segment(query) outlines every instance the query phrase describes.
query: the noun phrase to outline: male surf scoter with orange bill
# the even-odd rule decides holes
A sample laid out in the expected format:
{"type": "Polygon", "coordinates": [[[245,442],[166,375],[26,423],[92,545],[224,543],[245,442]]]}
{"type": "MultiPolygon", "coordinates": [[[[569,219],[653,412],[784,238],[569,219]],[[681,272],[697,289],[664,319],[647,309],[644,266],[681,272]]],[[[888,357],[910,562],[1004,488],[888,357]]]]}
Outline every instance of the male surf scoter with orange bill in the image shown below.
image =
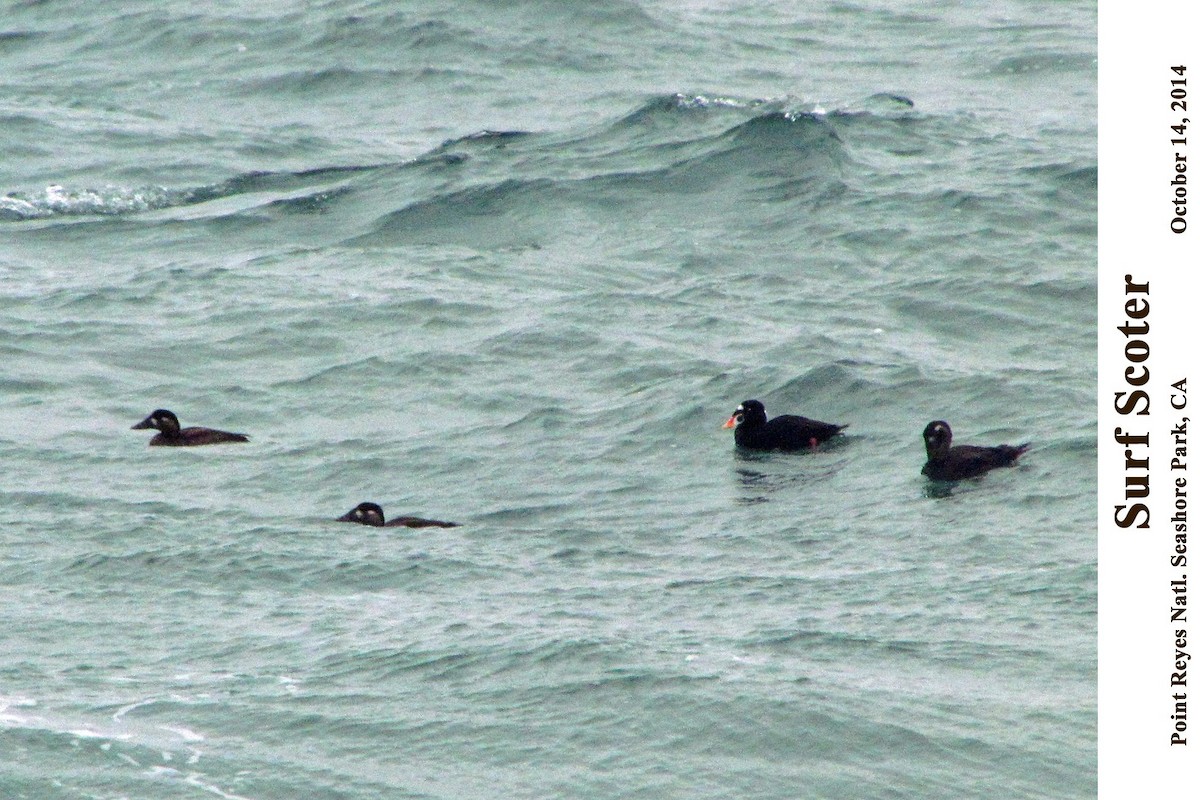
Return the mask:
{"type": "Polygon", "coordinates": [[[155,411],[142,421],[132,426],[133,430],[155,429],[160,432],[149,441],[150,446],[194,446],[227,443],[249,442],[249,437],[245,434],[222,431],[204,427],[189,427],[181,429],[179,421],[175,414],[168,410],[160,409],[155,411]]]}
{"type": "Polygon", "coordinates": [[[981,475],[997,467],[1011,466],[1031,445],[1027,443],[1015,446],[1010,445],[986,446],[963,445],[951,446],[952,434],[950,426],[944,421],[933,421],[928,424],[923,433],[928,459],[921,473],[936,481],[954,481],[967,479],[981,475]]]}
{"type": "Polygon", "coordinates": [[[446,528],[459,526],[459,523],[433,520],[410,516],[399,517],[389,520],[385,520],[382,508],[377,504],[370,502],[363,502],[335,521],[353,522],[365,525],[379,527],[407,527],[411,528],[438,527],[446,528]]]}
{"type": "Polygon", "coordinates": [[[735,442],[740,447],[759,450],[791,450],[814,449],[820,444],[840,434],[847,426],[823,422],[796,415],[781,415],[768,420],[763,403],[756,400],[746,400],[738,406],[723,427],[734,429],[735,442]]]}

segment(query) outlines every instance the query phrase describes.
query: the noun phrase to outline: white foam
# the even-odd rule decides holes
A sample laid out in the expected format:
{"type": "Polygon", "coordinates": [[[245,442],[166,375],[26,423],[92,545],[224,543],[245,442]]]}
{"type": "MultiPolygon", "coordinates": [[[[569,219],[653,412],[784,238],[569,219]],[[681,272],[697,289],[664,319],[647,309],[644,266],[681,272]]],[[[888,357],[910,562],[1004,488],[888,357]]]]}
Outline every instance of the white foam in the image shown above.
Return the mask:
{"type": "Polygon", "coordinates": [[[196,742],[205,741],[205,736],[189,729],[177,726],[159,725],[158,728],[169,732],[175,734],[185,741],[190,742],[196,742]]]}
{"type": "Polygon", "coordinates": [[[151,705],[158,701],[153,699],[149,699],[136,702],[120,708],[112,717],[113,721],[120,722],[125,715],[131,711],[140,707],[151,705]]]}

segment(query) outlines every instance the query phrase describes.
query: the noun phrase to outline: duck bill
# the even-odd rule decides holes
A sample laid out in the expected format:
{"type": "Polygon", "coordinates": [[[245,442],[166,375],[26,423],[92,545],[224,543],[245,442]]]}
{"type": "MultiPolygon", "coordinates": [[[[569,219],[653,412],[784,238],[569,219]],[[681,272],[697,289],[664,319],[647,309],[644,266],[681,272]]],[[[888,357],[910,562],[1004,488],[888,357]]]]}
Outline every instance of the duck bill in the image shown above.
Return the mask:
{"type": "Polygon", "coordinates": [[[353,510],[341,516],[334,521],[345,521],[350,522],[355,521],[354,514],[353,510]]]}
{"type": "Polygon", "coordinates": [[[723,429],[730,429],[736,427],[738,421],[736,414],[730,417],[723,425],[723,429]]]}
{"type": "Polygon", "coordinates": [[[155,427],[152,421],[152,417],[148,416],[147,418],[131,427],[132,430],[150,429],[154,429],[155,427]]]}

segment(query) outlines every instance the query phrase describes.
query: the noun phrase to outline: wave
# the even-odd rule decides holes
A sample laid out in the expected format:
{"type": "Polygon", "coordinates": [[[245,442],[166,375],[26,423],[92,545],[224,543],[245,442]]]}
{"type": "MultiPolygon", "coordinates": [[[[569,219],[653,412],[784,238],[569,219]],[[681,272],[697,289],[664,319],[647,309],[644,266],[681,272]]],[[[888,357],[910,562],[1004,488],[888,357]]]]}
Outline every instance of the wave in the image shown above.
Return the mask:
{"type": "MultiPolygon", "coordinates": [[[[254,225],[292,218],[332,215],[324,229],[332,239],[352,247],[455,243],[474,248],[535,247],[564,228],[601,233],[633,214],[641,220],[664,214],[735,219],[769,205],[816,207],[847,192],[847,175],[856,168],[855,151],[846,139],[899,141],[904,152],[921,152],[921,139],[937,140],[945,123],[915,111],[911,99],[881,92],[852,107],[832,111],[786,98],[763,99],[679,93],[651,97],[627,114],[582,130],[539,132],[486,129],[446,140],[411,159],[395,162],[328,166],[296,171],[248,171],[214,183],[179,188],[162,185],[73,187],[55,184],[34,192],[13,192],[0,196],[0,222],[18,223],[118,219],[165,222],[238,218],[254,225]]],[[[1087,166],[1057,178],[1066,183],[1087,182],[1087,166]]]]}
{"type": "Polygon", "coordinates": [[[746,191],[761,199],[813,199],[838,190],[848,153],[837,132],[822,115],[804,111],[787,111],[767,103],[735,103],[674,95],[653,100],[619,120],[569,137],[553,134],[493,133],[446,142],[439,152],[458,156],[463,169],[460,179],[414,199],[381,216],[369,232],[352,243],[376,245],[450,241],[483,246],[534,246],[563,229],[585,230],[606,226],[631,212],[662,213],[664,196],[676,213],[691,214],[690,203],[711,206],[711,193],[720,201],[737,203],[746,191]]]}
{"type": "Polygon", "coordinates": [[[1048,51],[1005,58],[1001,59],[992,66],[990,72],[999,75],[1038,75],[1048,72],[1083,72],[1094,73],[1096,68],[1096,58],[1090,53],[1057,52],[1048,51]]]}
{"type": "Polygon", "coordinates": [[[164,209],[180,209],[238,197],[254,198],[253,207],[275,203],[294,204],[302,210],[345,191],[345,186],[335,185],[346,177],[373,168],[355,167],[333,167],[295,172],[248,172],[217,183],[187,188],[170,188],[163,186],[122,187],[116,186],[69,188],[54,184],[37,193],[11,193],[0,197],[0,221],[18,222],[56,218],[133,216],[164,209]]]}

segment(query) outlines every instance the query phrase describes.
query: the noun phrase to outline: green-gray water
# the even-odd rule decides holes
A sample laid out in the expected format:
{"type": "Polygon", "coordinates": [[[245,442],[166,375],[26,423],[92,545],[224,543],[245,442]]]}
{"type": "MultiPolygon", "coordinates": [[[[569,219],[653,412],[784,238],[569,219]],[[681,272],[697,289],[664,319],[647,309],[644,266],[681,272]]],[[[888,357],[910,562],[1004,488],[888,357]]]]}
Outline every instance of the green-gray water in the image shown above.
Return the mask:
{"type": "Polygon", "coordinates": [[[1095,785],[1095,6],[630,2],[6,3],[0,22],[0,459],[0,796],[7,798],[680,798],[1088,798],[1095,785]],[[850,426],[845,440],[812,454],[738,454],[722,422],[746,399],[850,426]],[[946,490],[923,479],[922,427],[941,417],[964,443],[1034,442],[1022,464],[946,490]],[[131,425],[161,406],[193,424],[251,433],[250,445],[153,450],[131,425]],[[330,521],[361,501],[463,523],[455,529],[377,529],[330,521]]]}

